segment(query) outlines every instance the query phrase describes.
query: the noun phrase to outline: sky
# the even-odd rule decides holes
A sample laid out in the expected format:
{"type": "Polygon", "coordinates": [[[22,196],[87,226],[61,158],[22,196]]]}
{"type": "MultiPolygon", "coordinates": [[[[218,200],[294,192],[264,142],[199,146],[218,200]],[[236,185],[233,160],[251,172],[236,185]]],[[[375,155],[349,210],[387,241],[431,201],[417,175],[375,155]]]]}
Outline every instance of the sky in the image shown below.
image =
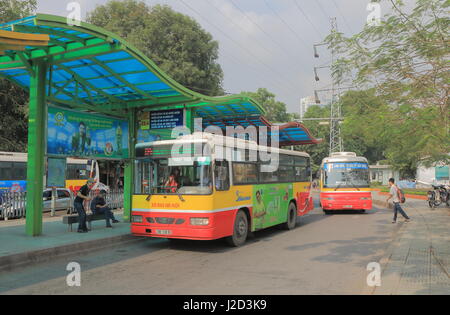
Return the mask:
{"type": "MultiPolygon", "coordinates": [[[[327,89],[331,86],[330,70],[326,68],[318,69],[320,81],[315,82],[313,68],[319,66],[328,66],[331,61],[331,55],[325,46],[318,47],[319,58],[314,58],[313,45],[321,43],[330,32],[332,16],[336,18],[338,30],[348,36],[358,33],[364,26],[371,11],[366,8],[371,0],[146,0],[147,5],[165,4],[177,11],[192,17],[219,42],[219,61],[224,73],[223,87],[227,93],[239,93],[243,91],[255,91],[259,88],[266,88],[276,95],[276,99],[286,103],[288,112],[298,113],[300,109],[300,98],[314,95],[314,90],[327,89]]],[[[38,0],[38,12],[66,16],[70,13],[66,6],[74,0],[38,0]]],[[[83,21],[87,12],[93,10],[95,6],[105,4],[108,0],[78,0],[81,6],[83,21]]],[[[390,7],[385,1],[381,1],[381,17],[389,12],[390,7]]],[[[323,103],[330,97],[329,92],[318,92],[323,103]]]]}

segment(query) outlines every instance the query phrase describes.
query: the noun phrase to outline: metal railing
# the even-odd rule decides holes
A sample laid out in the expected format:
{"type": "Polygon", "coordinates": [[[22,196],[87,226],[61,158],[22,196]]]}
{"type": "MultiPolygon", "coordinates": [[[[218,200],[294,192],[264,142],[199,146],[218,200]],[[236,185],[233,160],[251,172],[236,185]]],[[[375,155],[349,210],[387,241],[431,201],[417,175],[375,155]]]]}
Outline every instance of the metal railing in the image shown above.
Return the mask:
{"type": "MultiPolygon", "coordinates": [[[[26,192],[3,192],[0,196],[0,220],[17,219],[25,217],[26,213],[26,192]]],[[[123,208],[124,194],[123,188],[116,190],[110,190],[106,197],[106,201],[111,209],[116,209],[123,208]]],[[[76,212],[73,207],[74,194],[71,194],[70,199],[69,208],[64,210],[71,214],[76,212]]],[[[90,196],[95,197],[98,193],[98,191],[91,191],[90,196]]],[[[90,207],[90,202],[86,202],[85,207],[88,212],[90,207]]],[[[49,211],[50,209],[45,208],[44,211],[49,211]]]]}

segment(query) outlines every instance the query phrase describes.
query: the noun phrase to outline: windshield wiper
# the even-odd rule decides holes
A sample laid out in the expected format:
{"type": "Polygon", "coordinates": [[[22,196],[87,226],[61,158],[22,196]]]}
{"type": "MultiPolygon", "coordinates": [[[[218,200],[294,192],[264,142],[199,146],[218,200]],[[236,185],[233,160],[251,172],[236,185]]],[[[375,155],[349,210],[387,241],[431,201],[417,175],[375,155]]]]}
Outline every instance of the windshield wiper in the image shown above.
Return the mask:
{"type": "Polygon", "coordinates": [[[350,181],[351,185],[359,191],[361,190],[354,184],[354,183],[350,178],[350,181]]]}
{"type": "Polygon", "coordinates": [[[343,184],[341,181],[340,185],[339,183],[337,187],[336,187],[334,191],[335,191],[339,188],[341,188],[339,187],[343,184]]]}

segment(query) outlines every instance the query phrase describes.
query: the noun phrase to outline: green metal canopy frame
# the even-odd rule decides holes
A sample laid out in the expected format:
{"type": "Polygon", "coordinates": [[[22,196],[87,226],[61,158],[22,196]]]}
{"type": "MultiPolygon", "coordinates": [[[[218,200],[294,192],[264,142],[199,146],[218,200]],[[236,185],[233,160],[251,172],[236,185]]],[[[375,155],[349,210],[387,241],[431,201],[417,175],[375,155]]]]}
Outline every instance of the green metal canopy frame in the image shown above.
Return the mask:
{"type": "Polygon", "coordinates": [[[49,46],[43,47],[28,46],[25,51],[7,51],[5,56],[0,56],[0,75],[5,77],[27,89],[31,86],[29,77],[35,75],[32,65],[44,61],[48,62],[46,101],[56,104],[80,109],[80,108],[122,117],[126,117],[130,109],[149,107],[163,107],[169,105],[182,105],[188,107],[234,104],[246,114],[264,113],[263,108],[253,100],[243,95],[235,95],[219,97],[211,97],[192,91],[173,80],[140,51],[116,35],[101,28],[82,22],[78,25],[69,25],[64,17],[42,14],[1,25],[0,29],[24,33],[45,34],[50,36],[49,46]]]}
{"type": "MultiPolygon", "coordinates": [[[[0,75],[24,88],[30,90],[27,176],[26,234],[33,236],[42,234],[42,197],[44,172],[45,140],[47,103],[80,110],[96,112],[128,119],[130,126],[136,126],[136,110],[147,109],[186,108],[186,126],[192,129],[196,108],[204,107],[206,109],[218,106],[229,116],[259,115],[265,112],[257,102],[243,95],[233,95],[221,97],[209,97],[186,88],[173,80],[140,51],[114,34],[95,26],[81,22],[71,26],[66,18],[52,15],[36,14],[38,15],[0,25],[0,30],[9,31],[25,34],[45,34],[49,36],[48,46],[35,45],[31,42],[23,43],[19,49],[5,49],[0,56],[0,75]]],[[[134,166],[133,159],[135,151],[131,150],[130,157],[125,164],[124,220],[130,218],[134,166]]],[[[134,147],[136,135],[135,128],[130,128],[130,148],[134,147]]]]}

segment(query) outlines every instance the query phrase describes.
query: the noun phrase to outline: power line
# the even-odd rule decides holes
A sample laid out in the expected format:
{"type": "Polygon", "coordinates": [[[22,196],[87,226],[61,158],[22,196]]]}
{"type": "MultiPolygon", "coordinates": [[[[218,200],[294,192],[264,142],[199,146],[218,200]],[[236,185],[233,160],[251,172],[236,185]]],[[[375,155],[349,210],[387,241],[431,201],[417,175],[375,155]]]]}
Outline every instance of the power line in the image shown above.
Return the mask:
{"type": "Polygon", "coordinates": [[[316,0],[315,2],[319,7],[322,13],[323,13],[327,20],[331,17],[326,12],[320,2],[320,0],[316,0]]]}
{"type": "Polygon", "coordinates": [[[240,11],[242,15],[246,17],[246,19],[250,21],[253,24],[270,39],[276,46],[277,47],[287,55],[285,56],[292,57],[296,58],[295,57],[290,55],[290,53],[283,49],[282,50],[282,45],[273,39],[259,24],[255,22],[232,0],[230,0],[231,4],[238,10],[240,11]]]}
{"type": "Polygon", "coordinates": [[[302,37],[290,27],[288,23],[269,5],[267,1],[268,0],[264,0],[264,1],[266,5],[281,21],[294,35],[299,41],[301,43],[304,45],[305,49],[309,49],[309,45],[307,45],[302,37]]]}
{"type": "Polygon", "coordinates": [[[311,25],[317,34],[322,38],[322,36],[318,30],[309,18],[308,16],[297,2],[296,0],[292,0],[297,8],[305,18],[311,25]]]}
{"type": "MultiPolygon", "coordinates": [[[[237,45],[239,47],[244,50],[251,56],[272,72],[277,74],[281,77],[283,77],[284,76],[277,71],[273,69],[265,63],[261,61],[259,57],[253,54],[250,50],[245,47],[244,47],[238,42],[231,37],[214,24],[209,21],[209,20],[205,18],[197,11],[190,6],[183,0],[178,0],[182,3],[189,9],[194,12],[209,24],[219,31],[221,33],[231,41],[237,45]]],[[[287,82],[281,81],[284,84],[290,83],[290,80],[285,81],[287,82]]],[[[295,90],[295,87],[292,89],[295,90]]],[[[293,87],[292,85],[291,88],[293,87]]]]}
{"type": "MultiPolygon", "coordinates": [[[[266,80],[266,76],[262,76],[259,69],[255,68],[249,64],[245,65],[252,70],[257,75],[257,79],[262,79],[264,80],[259,82],[261,82],[270,83],[261,85],[262,86],[268,85],[269,86],[275,86],[281,90],[285,90],[283,91],[288,93],[285,94],[291,94],[291,91],[283,84],[278,85],[278,83],[272,82],[268,82],[270,81],[266,80]]],[[[235,57],[230,53],[226,54],[228,55],[222,54],[220,55],[231,61],[235,64],[239,66],[242,66],[242,62],[241,62],[235,57]]],[[[162,16],[158,17],[163,20],[169,25],[173,24],[173,21],[165,17],[162,16]]],[[[212,92],[212,90],[204,89],[197,87],[190,86],[184,85],[186,87],[191,89],[193,88],[199,90],[212,92]]],[[[198,12],[194,11],[195,12],[198,14],[198,12]]],[[[211,24],[211,23],[207,21],[207,22],[211,24]]]]}
{"type": "Polygon", "coordinates": [[[351,32],[349,33],[353,33],[352,29],[350,28],[349,24],[348,24],[346,19],[342,13],[335,0],[332,0],[338,12],[342,18],[344,22],[344,23],[349,31],[351,32]]]}
{"type": "MultiPolygon", "coordinates": [[[[216,10],[227,20],[238,28],[242,30],[248,34],[251,35],[250,33],[237,24],[232,20],[227,17],[214,3],[214,1],[208,1],[208,2],[211,6],[215,7],[216,10]]],[[[258,39],[257,41],[260,47],[264,49],[270,55],[272,55],[272,52],[271,52],[260,43],[258,39]]]]}

